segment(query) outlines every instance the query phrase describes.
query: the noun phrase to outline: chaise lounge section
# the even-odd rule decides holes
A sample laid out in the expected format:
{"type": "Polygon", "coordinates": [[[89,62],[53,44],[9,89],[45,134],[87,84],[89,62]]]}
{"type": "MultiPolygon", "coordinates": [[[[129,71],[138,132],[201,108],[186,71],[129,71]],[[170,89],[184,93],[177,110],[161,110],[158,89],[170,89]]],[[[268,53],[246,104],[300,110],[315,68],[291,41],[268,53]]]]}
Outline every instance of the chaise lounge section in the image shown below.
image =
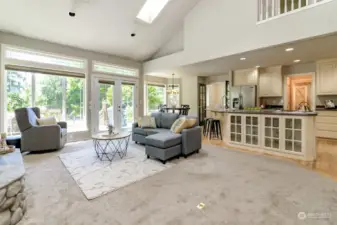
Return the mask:
{"type": "Polygon", "coordinates": [[[200,150],[202,141],[201,136],[201,129],[198,125],[198,120],[196,117],[192,117],[184,116],[190,118],[196,119],[196,122],[192,128],[188,129],[184,129],[181,133],[177,134],[170,131],[172,125],[179,117],[183,117],[177,114],[169,113],[163,113],[159,112],[157,113],[152,113],[151,116],[155,118],[157,128],[142,128],[138,126],[138,122],[133,124],[132,134],[132,140],[138,143],[146,145],[146,154],[148,158],[153,157],[160,160],[165,164],[167,160],[178,157],[182,155],[186,158],[189,155],[200,150]]]}

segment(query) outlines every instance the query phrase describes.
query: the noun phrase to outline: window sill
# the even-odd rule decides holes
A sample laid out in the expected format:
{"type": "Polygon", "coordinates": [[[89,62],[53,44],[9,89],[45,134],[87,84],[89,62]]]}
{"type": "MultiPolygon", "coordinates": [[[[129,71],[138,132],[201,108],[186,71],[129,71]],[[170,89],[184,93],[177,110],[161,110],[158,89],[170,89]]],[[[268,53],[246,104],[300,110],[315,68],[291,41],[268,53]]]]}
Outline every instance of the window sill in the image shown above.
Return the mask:
{"type": "Polygon", "coordinates": [[[72,130],[68,130],[67,133],[70,134],[80,133],[89,132],[89,131],[87,128],[85,129],[72,130]]]}

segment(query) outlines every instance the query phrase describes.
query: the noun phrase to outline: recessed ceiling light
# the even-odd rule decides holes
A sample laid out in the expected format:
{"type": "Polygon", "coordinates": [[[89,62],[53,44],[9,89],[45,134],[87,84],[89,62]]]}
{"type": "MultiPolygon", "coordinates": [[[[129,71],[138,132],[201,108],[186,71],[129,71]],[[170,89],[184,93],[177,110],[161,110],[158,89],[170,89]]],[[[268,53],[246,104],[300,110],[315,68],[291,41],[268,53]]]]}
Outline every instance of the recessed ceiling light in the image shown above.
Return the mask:
{"type": "Polygon", "coordinates": [[[298,60],[294,60],[295,63],[298,63],[302,60],[296,59],[298,60]]]}
{"type": "Polygon", "coordinates": [[[286,52],[290,52],[294,50],[294,48],[289,48],[285,49],[286,52]]]}
{"type": "Polygon", "coordinates": [[[241,57],[243,58],[241,58],[239,59],[243,61],[247,59],[245,57],[241,57]]]}

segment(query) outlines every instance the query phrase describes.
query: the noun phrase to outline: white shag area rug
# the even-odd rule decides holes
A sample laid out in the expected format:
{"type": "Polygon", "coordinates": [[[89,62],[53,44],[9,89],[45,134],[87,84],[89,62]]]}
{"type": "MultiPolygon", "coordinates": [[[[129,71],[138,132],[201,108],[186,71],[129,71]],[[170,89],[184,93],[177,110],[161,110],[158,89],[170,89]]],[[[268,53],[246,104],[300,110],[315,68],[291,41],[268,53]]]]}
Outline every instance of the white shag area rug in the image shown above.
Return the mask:
{"type": "Polygon", "coordinates": [[[170,163],[166,163],[165,165],[158,161],[151,159],[147,159],[144,152],[145,151],[143,146],[138,146],[130,144],[128,148],[127,156],[122,159],[121,160],[117,154],[112,162],[99,160],[95,152],[93,145],[89,145],[86,149],[69,153],[60,154],[60,158],[64,165],[78,185],[88,200],[93,199],[120,188],[153,175],[169,168],[174,164],[170,163]]]}

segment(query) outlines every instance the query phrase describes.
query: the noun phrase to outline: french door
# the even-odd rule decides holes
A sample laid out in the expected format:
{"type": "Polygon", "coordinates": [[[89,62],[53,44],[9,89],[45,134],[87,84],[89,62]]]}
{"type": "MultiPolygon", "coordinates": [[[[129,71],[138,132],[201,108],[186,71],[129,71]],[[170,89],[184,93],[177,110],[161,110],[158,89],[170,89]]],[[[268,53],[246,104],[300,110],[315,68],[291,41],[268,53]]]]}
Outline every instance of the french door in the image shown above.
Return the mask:
{"type": "Polygon", "coordinates": [[[137,117],[137,92],[138,83],[137,80],[125,80],[104,75],[98,76],[94,76],[93,82],[92,97],[92,132],[95,133],[108,130],[108,125],[112,125],[116,131],[131,129],[133,123],[137,117]]]}

